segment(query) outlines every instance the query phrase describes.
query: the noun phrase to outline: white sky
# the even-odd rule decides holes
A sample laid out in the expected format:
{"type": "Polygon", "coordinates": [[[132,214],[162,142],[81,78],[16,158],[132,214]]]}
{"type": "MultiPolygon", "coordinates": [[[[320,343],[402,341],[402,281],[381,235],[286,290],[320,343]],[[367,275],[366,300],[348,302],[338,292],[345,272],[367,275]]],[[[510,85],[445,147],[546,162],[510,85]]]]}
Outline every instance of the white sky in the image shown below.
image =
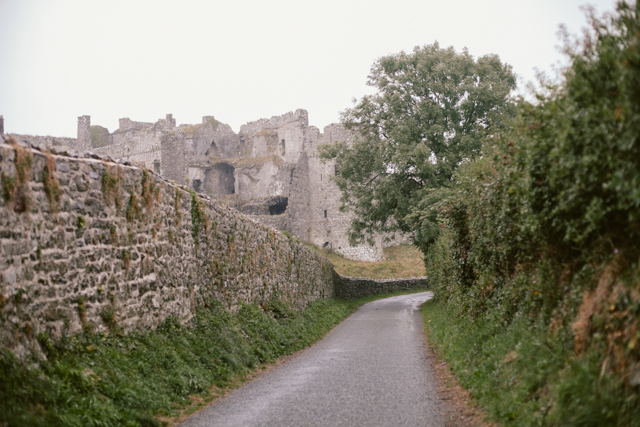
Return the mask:
{"type": "MultiPolygon", "coordinates": [[[[572,33],[578,33],[587,22],[580,8],[588,0],[315,0],[178,0],[0,0],[0,113],[5,119],[5,132],[76,137],[78,115],[91,115],[91,122],[115,130],[121,117],[152,123],[172,112],[178,123],[200,123],[203,115],[212,115],[238,132],[240,124],[302,108],[309,110],[310,124],[321,127],[339,120],[339,112],[352,105],[352,100],[372,91],[365,83],[371,66],[376,58],[438,41],[442,47],[452,46],[459,52],[465,46],[475,58],[492,52],[511,65],[524,82],[534,79],[534,67],[551,73],[551,65],[563,59],[558,50],[557,26],[564,22],[572,33]]],[[[590,0],[599,12],[613,11],[615,0],[590,0]]]]}

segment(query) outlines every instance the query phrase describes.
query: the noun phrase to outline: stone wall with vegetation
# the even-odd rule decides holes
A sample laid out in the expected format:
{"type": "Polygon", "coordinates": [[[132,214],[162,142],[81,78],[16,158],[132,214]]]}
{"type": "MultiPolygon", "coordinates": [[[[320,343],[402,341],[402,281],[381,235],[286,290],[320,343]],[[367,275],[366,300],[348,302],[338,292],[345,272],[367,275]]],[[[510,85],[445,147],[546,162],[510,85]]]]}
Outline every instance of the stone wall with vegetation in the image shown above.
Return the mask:
{"type": "Polygon", "coordinates": [[[336,285],[336,297],[346,299],[354,299],[368,296],[407,290],[423,290],[428,288],[428,282],[426,277],[403,278],[395,279],[386,279],[376,280],[367,278],[339,276],[336,285]]]}
{"type": "Polygon", "coordinates": [[[0,343],[18,354],[39,353],[38,338],[43,342],[87,330],[105,330],[116,327],[126,331],[155,327],[171,315],[187,323],[198,305],[207,305],[213,300],[220,300],[230,311],[236,311],[242,303],[260,303],[275,298],[287,301],[299,309],[319,298],[334,296],[335,273],[328,260],[277,232],[184,187],[165,181],[150,171],[93,157],[83,158],[55,155],[0,136],[0,175],[2,184],[0,202],[0,343]]]}

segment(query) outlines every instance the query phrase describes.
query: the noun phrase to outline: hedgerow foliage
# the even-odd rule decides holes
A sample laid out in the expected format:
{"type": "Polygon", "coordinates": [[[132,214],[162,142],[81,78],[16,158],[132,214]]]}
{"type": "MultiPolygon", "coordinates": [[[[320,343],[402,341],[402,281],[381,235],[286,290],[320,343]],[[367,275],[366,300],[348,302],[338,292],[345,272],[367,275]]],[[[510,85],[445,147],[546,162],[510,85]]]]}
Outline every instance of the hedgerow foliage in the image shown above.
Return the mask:
{"type": "Polygon", "coordinates": [[[638,5],[623,2],[617,4],[617,12],[598,19],[590,12],[591,27],[579,41],[565,37],[565,51],[572,60],[560,84],[545,83],[534,104],[520,101],[518,116],[509,130],[497,132],[483,144],[483,158],[464,164],[455,176],[453,189],[425,192],[423,209],[415,209],[411,217],[418,231],[419,244],[425,253],[428,277],[436,289],[435,298],[467,322],[470,329],[460,334],[483,336],[476,350],[465,355],[467,365],[493,359],[486,369],[496,374],[491,381],[460,374],[485,402],[496,402],[497,388],[504,393],[519,393],[520,404],[507,411],[494,404],[493,417],[518,424],[631,425],[640,423],[640,343],[640,271],[638,267],[640,230],[640,26],[638,5]],[[519,353],[522,364],[516,377],[501,378],[499,374],[519,353]],[[539,367],[544,354],[530,345],[533,339],[545,343],[555,362],[539,367]],[[480,346],[496,344],[494,337],[502,337],[506,343],[517,334],[510,347],[502,343],[498,352],[480,346]]]}

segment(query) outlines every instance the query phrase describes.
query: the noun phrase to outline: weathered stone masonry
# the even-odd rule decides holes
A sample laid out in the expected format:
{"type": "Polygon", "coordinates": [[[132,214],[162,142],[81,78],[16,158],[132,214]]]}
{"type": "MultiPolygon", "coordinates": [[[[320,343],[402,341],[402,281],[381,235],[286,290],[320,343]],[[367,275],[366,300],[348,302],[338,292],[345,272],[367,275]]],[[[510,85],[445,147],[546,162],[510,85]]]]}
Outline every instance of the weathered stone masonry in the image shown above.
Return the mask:
{"type": "Polygon", "coordinates": [[[340,211],[341,193],[331,178],[340,173],[334,162],[319,159],[318,151],[320,145],[353,141],[354,135],[338,123],[326,126],[323,132],[309,123],[307,110],[300,109],[283,115],[250,122],[242,126],[237,134],[227,125],[218,121],[212,116],[204,116],[201,123],[193,125],[183,124],[176,126],[176,120],[170,114],[154,123],[133,121],[128,118],[120,119],[119,128],[112,133],[106,128],[91,124],[90,116],[79,116],[77,139],[46,136],[11,135],[44,148],[82,153],[88,150],[98,155],[128,161],[138,166],[152,170],[165,178],[187,186],[196,192],[208,195],[266,225],[291,234],[300,239],[334,251],[348,258],[363,261],[376,261],[383,258],[383,247],[408,242],[409,235],[375,235],[375,245],[363,244],[352,246],[347,234],[353,218],[352,213],[340,211]]]}
{"type": "Polygon", "coordinates": [[[36,338],[43,331],[55,339],[87,329],[104,330],[116,324],[125,330],[153,328],[171,315],[187,323],[198,305],[206,305],[213,299],[222,301],[230,310],[237,310],[241,304],[281,298],[301,309],[315,299],[335,296],[334,286],[337,277],[330,263],[320,255],[294,243],[282,234],[210,199],[168,181],[145,169],[95,158],[61,156],[31,148],[0,135],[0,175],[2,184],[0,202],[0,343],[18,354],[40,353],[36,338]]]}
{"type": "Polygon", "coordinates": [[[340,276],[336,278],[336,297],[346,299],[354,299],[372,295],[376,295],[400,291],[419,290],[423,290],[428,288],[428,284],[427,277],[420,277],[376,280],[365,278],[340,276]]]}

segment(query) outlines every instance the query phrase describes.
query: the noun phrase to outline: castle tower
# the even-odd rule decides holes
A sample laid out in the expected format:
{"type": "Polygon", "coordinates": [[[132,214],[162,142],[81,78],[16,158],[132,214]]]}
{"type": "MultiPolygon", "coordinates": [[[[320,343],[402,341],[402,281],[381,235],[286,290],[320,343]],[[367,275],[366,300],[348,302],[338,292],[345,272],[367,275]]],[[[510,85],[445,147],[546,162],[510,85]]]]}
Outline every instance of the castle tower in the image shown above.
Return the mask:
{"type": "Polygon", "coordinates": [[[91,146],[90,116],[85,115],[78,117],[78,125],[77,138],[76,151],[81,153],[81,152],[90,150],[91,146]]]}
{"type": "Polygon", "coordinates": [[[2,115],[0,115],[0,134],[4,134],[4,119],[2,115]]]}
{"type": "Polygon", "coordinates": [[[173,118],[172,114],[166,114],[166,126],[167,130],[170,130],[176,127],[176,120],[174,119],[173,118]]]}

